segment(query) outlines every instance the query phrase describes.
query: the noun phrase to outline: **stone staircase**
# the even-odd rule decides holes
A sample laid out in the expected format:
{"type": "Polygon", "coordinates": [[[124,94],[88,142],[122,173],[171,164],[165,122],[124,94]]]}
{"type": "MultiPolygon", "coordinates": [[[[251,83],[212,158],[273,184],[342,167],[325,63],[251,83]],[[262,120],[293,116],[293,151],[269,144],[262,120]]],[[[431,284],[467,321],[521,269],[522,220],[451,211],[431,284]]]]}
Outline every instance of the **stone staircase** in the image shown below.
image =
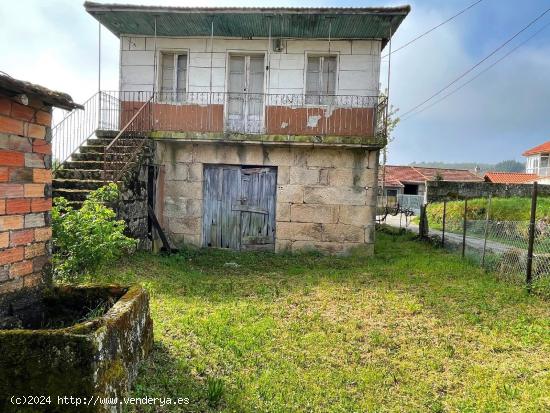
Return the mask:
{"type": "MultiPolygon", "coordinates": [[[[115,131],[97,131],[95,137],[89,138],[85,144],[81,146],[78,152],[73,154],[70,159],[54,172],[53,185],[53,197],[63,197],[76,207],[80,206],[90,192],[99,188],[104,185],[104,148],[109,145],[119,132],[115,131]]],[[[123,136],[117,142],[111,152],[115,154],[110,156],[107,173],[108,181],[114,172],[119,170],[126,165],[127,161],[135,150],[136,139],[148,139],[144,137],[128,139],[123,136]]]]}

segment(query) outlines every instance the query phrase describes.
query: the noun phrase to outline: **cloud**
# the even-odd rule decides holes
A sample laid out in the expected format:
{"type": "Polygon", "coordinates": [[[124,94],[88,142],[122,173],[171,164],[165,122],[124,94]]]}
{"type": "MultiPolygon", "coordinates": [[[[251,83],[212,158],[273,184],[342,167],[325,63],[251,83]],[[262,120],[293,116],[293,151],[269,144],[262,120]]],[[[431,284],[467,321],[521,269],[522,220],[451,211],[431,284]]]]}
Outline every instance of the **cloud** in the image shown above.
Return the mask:
{"type": "MultiPolygon", "coordinates": [[[[508,158],[520,159],[522,150],[550,139],[550,63],[549,28],[469,85],[445,101],[399,125],[395,132],[396,139],[389,149],[390,162],[395,163],[435,160],[493,162],[508,158]]],[[[2,59],[0,69],[15,77],[35,82],[51,88],[70,93],[76,101],[82,102],[97,91],[97,45],[98,23],[84,11],[81,0],[19,0],[0,2],[0,37],[2,41],[2,59]]],[[[391,97],[394,104],[404,111],[420,102],[480,59],[546,7],[546,0],[529,1],[520,9],[512,2],[499,4],[497,10],[486,0],[461,16],[394,55],[392,59],[391,97]]],[[[398,31],[393,42],[396,47],[444,20],[466,6],[471,1],[442,2],[438,0],[413,1],[412,11],[398,31]]],[[[102,88],[118,90],[118,39],[103,28],[102,33],[102,88]]],[[[267,1],[221,0],[189,1],[167,0],[126,0],[122,3],[192,6],[200,5],[221,6],[240,5],[273,6],[267,1]]],[[[301,2],[299,6],[367,6],[372,2],[343,1],[301,2]]],[[[277,6],[292,6],[296,2],[283,0],[277,6]]],[[[389,5],[402,4],[402,0],[394,0],[389,5]]],[[[541,25],[550,21],[547,15],[541,25]]]]}
{"type": "MultiPolygon", "coordinates": [[[[509,158],[521,159],[523,150],[549,139],[550,65],[550,49],[536,44],[533,39],[473,82],[439,104],[403,122],[395,131],[396,138],[389,149],[391,163],[406,163],[425,160],[495,162],[509,158]]],[[[401,114],[429,97],[474,64],[513,33],[515,29],[510,29],[485,50],[473,51],[467,43],[471,29],[465,15],[463,20],[443,26],[425,39],[419,41],[395,55],[392,61],[392,102],[402,109],[401,114]]],[[[432,25],[444,20],[449,14],[431,10],[416,9],[416,14],[410,18],[408,27],[404,26],[403,35],[421,32],[432,25]]],[[[518,26],[524,25],[527,21],[521,21],[518,26]]],[[[530,35],[526,34],[516,44],[530,35]]],[[[506,50],[494,58],[502,56],[506,50]]]]}

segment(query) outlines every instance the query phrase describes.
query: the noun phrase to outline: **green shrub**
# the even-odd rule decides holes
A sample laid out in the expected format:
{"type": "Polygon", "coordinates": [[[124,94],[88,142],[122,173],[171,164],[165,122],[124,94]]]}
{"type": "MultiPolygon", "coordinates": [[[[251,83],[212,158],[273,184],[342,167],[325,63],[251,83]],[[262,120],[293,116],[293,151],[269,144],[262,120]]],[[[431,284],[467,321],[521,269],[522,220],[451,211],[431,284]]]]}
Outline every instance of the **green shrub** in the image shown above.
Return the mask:
{"type": "MultiPolygon", "coordinates": [[[[490,219],[494,221],[529,221],[530,213],[531,198],[510,197],[512,198],[493,198],[490,210],[490,219]]],[[[464,201],[447,202],[446,213],[446,225],[449,230],[461,229],[464,211],[464,201]]],[[[485,220],[488,206],[488,199],[474,199],[468,200],[467,215],[467,220],[485,220]]],[[[427,214],[430,227],[435,228],[441,227],[443,214],[443,202],[429,204],[427,208],[427,214]]],[[[542,219],[550,216],[550,199],[546,198],[539,198],[537,206],[537,218],[542,219]]]]}
{"type": "Polygon", "coordinates": [[[125,223],[121,220],[117,220],[114,210],[105,205],[118,199],[118,187],[112,183],[90,193],[80,209],[74,209],[64,197],[55,198],[52,210],[53,243],[54,251],[53,257],[54,275],[57,279],[64,281],[71,281],[77,276],[87,271],[91,271],[102,265],[134,251],[137,245],[137,241],[124,235],[125,223]]]}

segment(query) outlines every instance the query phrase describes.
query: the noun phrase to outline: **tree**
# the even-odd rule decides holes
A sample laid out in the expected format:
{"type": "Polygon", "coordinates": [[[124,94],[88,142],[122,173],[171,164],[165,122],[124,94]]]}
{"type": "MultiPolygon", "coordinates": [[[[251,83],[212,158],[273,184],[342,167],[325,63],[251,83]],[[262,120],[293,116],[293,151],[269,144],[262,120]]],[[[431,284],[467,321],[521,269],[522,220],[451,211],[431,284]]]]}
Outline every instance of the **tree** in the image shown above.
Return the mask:
{"type": "Polygon", "coordinates": [[[499,172],[524,172],[525,170],[525,166],[523,163],[513,160],[506,160],[498,163],[494,166],[494,171],[499,172]]]}
{"type": "MultiPolygon", "coordinates": [[[[382,151],[382,164],[384,168],[387,161],[387,145],[394,140],[393,132],[400,120],[400,119],[397,115],[399,108],[395,108],[392,104],[387,109],[387,116],[381,116],[377,118],[377,130],[386,130],[386,135],[387,141],[386,145],[382,151]]],[[[387,89],[380,94],[380,100],[387,98],[387,89]]],[[[385,167],[382,171],[382,190],[384,186],[385,176],[385,167]]]]}
{"type": "MultiPolygon", "coordinates": [[[[382,116],[378,117],[377,122],[377,130],[386,130],[388,143],[394,140],[393,132],[400,120],[400,119],[397,115],[399,108],[396,108],[392,105],[390,105],[387,110],[387,117],[382,116]]],[[[387,95],[387,90],[386,90],[380,94],[380,100],[386,99],[387,95]]]]}

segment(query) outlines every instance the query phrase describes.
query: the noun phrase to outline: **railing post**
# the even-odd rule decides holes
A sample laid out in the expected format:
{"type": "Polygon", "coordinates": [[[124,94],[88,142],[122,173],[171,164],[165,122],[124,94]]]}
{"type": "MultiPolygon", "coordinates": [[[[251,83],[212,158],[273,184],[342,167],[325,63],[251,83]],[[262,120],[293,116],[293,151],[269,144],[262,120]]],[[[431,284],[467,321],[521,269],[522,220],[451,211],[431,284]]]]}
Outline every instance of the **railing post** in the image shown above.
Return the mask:
{"type": "Polygon", "coordinates": [[[484,267],[485,263],[486,250],[488,234],[488,229],[490,216],[490,212],[492,199],[492,195],[490,194],[489,196],[488,205],[486,213],[486,220],[484,232],[484,241],[482,254],[481,263],[481,267],[484,267]]]}
{"type": "Polygon", "coordinates": [[[462,247],[462,258],[466,257],[465,256],[466,240],[467,219],[467,199],[466,197],[464,204],[463,224],[463,228],[462,247]]]}
{"type": "Polygon", "coordinates": [[[530,216],[529,233],[528,246],[527,259],[526,276],[526,280],[527,288],[529,292],[531,291],[532,277],[533,253],[534,247],[536,215],[537,202],[538,190],[538,183],[534,181],[532,195],[530,216]]]}
{"type": "Polygon", "coordinates": [[[97,129],[99,130],[101,129],[102,111],[102,93],[100,90],[98,93],[98,122],[97,129]]]}
{"type": "Polygon", "coordinates": [[[445,245],[445,238],[446,220],[446,210],[447,202],[448,201],[444,200],[443,205],[443,209],[442,228],[442,239],[441,244],[443,248],[445,245]]]}

